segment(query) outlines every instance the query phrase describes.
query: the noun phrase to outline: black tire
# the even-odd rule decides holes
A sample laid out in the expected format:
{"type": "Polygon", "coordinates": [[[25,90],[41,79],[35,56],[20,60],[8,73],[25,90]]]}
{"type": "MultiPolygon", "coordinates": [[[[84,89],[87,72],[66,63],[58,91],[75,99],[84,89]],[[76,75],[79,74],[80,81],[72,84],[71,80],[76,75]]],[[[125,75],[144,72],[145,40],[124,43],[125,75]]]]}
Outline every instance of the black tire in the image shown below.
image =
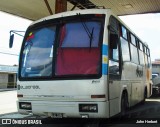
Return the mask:
{"type": "Polygon", "coordinates": [[[126,92],[125,91],[122,95],[121,100],[121,117],[125,117],[127,111],[129,106],[128,101],[128,97],[126,92]]]}

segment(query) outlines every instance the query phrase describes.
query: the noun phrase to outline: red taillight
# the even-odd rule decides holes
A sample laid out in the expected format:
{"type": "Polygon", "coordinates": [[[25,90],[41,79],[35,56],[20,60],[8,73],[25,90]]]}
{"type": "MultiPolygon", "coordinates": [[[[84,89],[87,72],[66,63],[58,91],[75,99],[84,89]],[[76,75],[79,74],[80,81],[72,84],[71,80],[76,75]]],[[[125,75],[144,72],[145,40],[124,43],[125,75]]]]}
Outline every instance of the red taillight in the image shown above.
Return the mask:
{"type": "Polygon", "coordinates": [[[91,95],[91,98],[105,98],[105,95],[91,95]]]}
{"type": "Polygon", "coordinates": [[[23,97],[23,94],[17,94],[17,97],[23,97]]]}

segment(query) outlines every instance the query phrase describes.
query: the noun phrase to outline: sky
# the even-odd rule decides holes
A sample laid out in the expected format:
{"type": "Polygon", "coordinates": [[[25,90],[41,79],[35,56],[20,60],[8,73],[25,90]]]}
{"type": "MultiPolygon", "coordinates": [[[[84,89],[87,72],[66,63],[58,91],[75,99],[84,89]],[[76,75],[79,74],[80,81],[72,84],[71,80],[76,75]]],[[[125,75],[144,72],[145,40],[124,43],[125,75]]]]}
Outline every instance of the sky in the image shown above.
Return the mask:
{"type": "MultiPolygon", "coordinates": [[[[160,59],[160,13],[155,13],[153,14],[141,14],[135,15],[121,16],[120,19],[137,35],[142,41],[147,43],[149,46],[151,53],[151,60],[153,61],[156,59],[160,59]]],[[[12,30],[25,31],[27,28],[32,22],[32,21],[25,19],[12,15],[2,12],[0,12],[0,18],[1,16],[0,24],[1,22],[0,29],[0,65],[18,65],[18,62],[20,49],[22,42],[23,37],[21,37],[17,35],[15,35],[14,40],[13,48],[10,49],[9,46],[9,39],[10,33],[9,35],[10,30],[12,30]]]]}
{"type": "Polygon", "coordinates": [[[0,18],[1,16],[0,25],[0,65],[18,65],[18,62],[20,49],[22,42],[23,37],[16,35],[15,34],[13,48],[10,49],[9,47],[9,43],[10,31],[11,30],[25,31],[29,25],[30,25],[32,21],[15,16],[10,14],[6,13],[0,11],[0,18]]]}
{"type": "Polygon", "coordinates": [[[156,59],[160,59],[160,13],[152,13],[148,14],[139,14],[135,15],[123,16],[120,17],[123,22],[139,37],[142,41],[147,43],[150,49],[151,56],[151,60],[154,61],[156,59]]]}

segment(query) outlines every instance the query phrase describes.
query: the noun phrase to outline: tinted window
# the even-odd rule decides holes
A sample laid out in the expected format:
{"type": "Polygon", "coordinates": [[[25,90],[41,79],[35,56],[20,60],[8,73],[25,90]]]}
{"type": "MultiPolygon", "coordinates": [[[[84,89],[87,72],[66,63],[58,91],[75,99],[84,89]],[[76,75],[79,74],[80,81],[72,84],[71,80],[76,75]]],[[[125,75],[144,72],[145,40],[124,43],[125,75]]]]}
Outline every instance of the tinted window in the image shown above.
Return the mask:
{"type": "Polygon", "coordinates": [[[60,32],[60,45],[58,49],[57,54],[56,66],[55,75],[80,75],[85,74],[83,75],[92,74],[98,74],[100,70],[100,56],[99,39],[100,35],[101,23],[100,22],[92,21],[88,21],[90,22],[85,22],[85,28],[82,24],[82,22],[67,23],[62,26],[60,32]]]}
{"type": "Polygon", "coordinates": [[[146,51],[148,56],[150,56],[150,52],[148,48],[146,50],[148,51],[146,51]]]}
{"type": "MultiPolygon", "coordinates": [[[[102,67],[102,51],[101,53],[102,47],[103,33],[104,29],[105,15],[86,14],[88,15],[82,14],[84,15],[62,17],[36,23],[28,28],[27,33],[26,33],[22,47],[21,54],[19,72],[19,79],[22,80],[42,80],[40,79],[51,80],[55,79],[57,80],[64,79],[69,78],[67,79],[80,78],[87,78],[100,77],[103,72],[102,67]]],[[[105,50],[106,55],[109,53],[105,50]]],[[[107,70],[105,70],[106,75],[107,70]]],[[[107,66],[104,67],[107,69],[107,66]]]]}
{"type": "Polygon", "coordinates": [[[125,39],[121,38],[120,37],[121,42],[121,46],[122,52],[123,61],[130,61],[130,58],[129,47],[128,43],[125,39]]]}
{"type": "Polygon", "coordinates": [[[62,39],[60,40],[63,40],[61,47],[98,47],[99,37],[100,31],[101,23],[97,22],[85,22],[85,24],[87,27],[87,29],[88,31],[85,30],[82,24],[83,23],[77,22],[79,23],[69,23],[63,26],[62,31],[61,37],[62,35],[64,36],[60,38],[62,39]]]}
{"type": "Polygon", "coordinates": [[[127,32],[126,28],[122,26],[122,37],[126,39],[127,39],[127,32]]]}
{"type": "Polygon", "coordinates": [[[144,66],[144,53],[143,52],[139,50],[139,55],[140,65],[144,66]]]}
{"type": "Polygon", "coordinates": [[[134,35],[130,34],[131,39],[131,43],[136,46],[136,39],[134,35]]]}
{"type": "Polygon", "coordinates": [[[142,52],[143,50],[143,46],[141,42],[139,42],[139,47],[142,52]]]}
{"type": "Polygon", "coordinates": [[[51,76],[52,68],[52,56],[54,43],[55,35],[55,27],[45,27],[47,28],[38,29],[34,31],[31,31],[28,35],[28,36],[25,41],[24,48],[22,56],[22,63],[21,68],[22,66],[21,72],[21,76],[24,77],[28,77],[51,76]],[[46,36],[41,36],[44,35],[46,36]]]}
{"type": "Polygon", "coordinates": [[[131,50],[131,56],[132,62],[139,64],[138,58],[137,47],[135,47],[135,46],[131,44],[130,46],[131,50]]]}

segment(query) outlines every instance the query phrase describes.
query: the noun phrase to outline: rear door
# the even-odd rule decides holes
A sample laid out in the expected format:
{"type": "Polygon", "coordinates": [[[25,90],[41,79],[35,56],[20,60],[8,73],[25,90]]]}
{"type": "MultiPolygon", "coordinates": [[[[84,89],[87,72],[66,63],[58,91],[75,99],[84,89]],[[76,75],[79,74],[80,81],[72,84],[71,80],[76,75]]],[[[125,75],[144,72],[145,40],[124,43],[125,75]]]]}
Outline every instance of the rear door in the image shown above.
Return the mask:
{"type": "Polygon", "coordinates": [[[121,89],[120,85],[121,75],[121,66],[120,47],[118,33],[118,24],[117,20],[113,17],[111,15],[110,19],[109,32],[109,93],[110,109],[110,116],[112,116],[118,113],[119,112],[119,108],[117,107],[119,105],[119,97],[121,89]],[[116,106],[114,105],[118,105],[116,106]]]}

